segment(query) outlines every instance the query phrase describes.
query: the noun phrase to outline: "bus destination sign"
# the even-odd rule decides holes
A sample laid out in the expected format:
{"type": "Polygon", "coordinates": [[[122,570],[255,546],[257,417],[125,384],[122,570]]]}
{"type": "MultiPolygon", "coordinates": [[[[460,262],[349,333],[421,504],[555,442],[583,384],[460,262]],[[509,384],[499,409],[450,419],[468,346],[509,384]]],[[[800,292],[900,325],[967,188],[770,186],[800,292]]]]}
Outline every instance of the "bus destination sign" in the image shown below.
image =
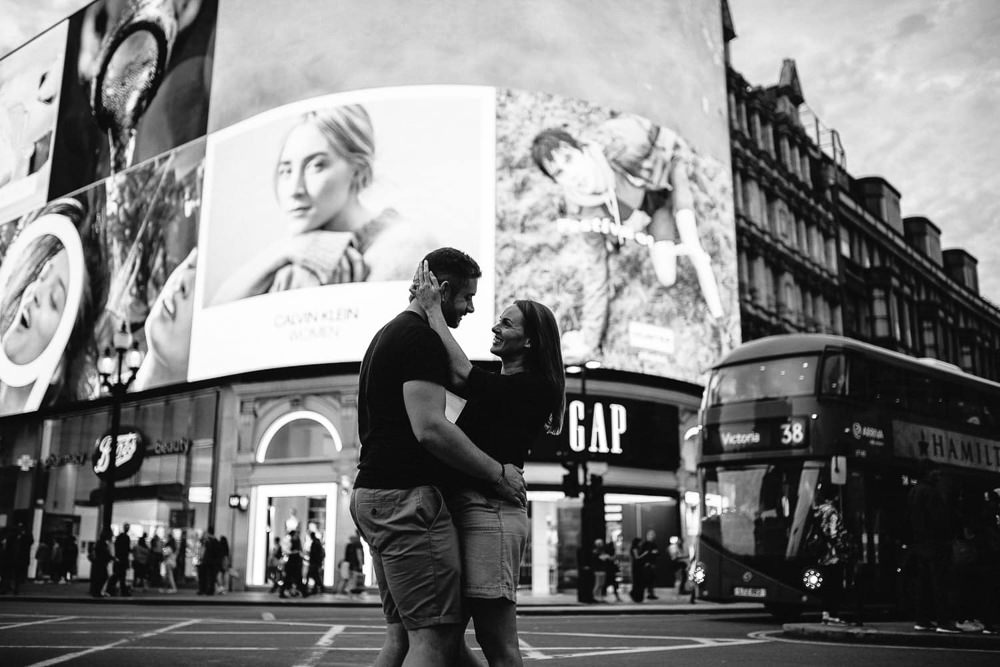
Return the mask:
{"type": "Polygon", "coordinates": [[[704,448],[704,454],[715,454],[736,452],[806,447],[808,442],[805,418],[793,417],[786,419],[760,420],[752,422],[737,422],[714,425],[707,427],[704,448]]]}

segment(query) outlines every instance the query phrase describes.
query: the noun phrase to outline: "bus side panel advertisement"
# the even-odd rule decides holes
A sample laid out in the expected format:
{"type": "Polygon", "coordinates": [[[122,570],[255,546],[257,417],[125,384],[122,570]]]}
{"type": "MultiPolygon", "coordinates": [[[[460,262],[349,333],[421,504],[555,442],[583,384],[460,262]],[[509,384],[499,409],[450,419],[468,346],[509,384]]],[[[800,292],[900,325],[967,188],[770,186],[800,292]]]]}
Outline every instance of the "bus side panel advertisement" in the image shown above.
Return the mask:
{"type": "Polygon", "coordinates": [[[894,420],[893,429],[895,452],[898,456],[920,460],[929,460],[935,463],[994,472],[1000,472],[1000,441],[946,430],[929,426],[894,420]]]}

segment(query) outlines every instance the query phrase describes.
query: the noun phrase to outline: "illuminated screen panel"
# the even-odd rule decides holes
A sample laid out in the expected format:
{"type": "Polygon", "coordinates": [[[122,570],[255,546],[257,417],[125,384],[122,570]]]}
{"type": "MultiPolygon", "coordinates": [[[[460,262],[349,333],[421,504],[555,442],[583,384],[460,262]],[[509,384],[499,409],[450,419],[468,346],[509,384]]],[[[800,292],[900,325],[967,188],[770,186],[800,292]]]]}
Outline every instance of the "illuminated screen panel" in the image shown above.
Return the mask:
{"type": "Polygon", "coordinates": [[[64,21],[0,61],[0,222],[9,220],[45,203],[52,164],[51,153],[59,105],[67,27],[64,21]]]}
{"type": "Polygon", "coordinates": [[[0,414],[12,414],[50,405],[94,398],[101,392],[96,361],[113,343],[113,334],[124,325],[145,357],[132,390],[186,381],[191,327],[204,150],[204,139],[159,156],[70,195],[55,200],[0,228],[0,237],[12,236],[12,243],[0,245],[0,397],[0,414]]]}
{"type": "Polygon", "coordinates": [[[518,298],[532,298],[549,305],[556,314],[562,334],[564,360],[570,363],[598,360],[606,367],[697,381],[724,351],[738,329],[730,172],[719,160],[702,154],[679,133],[646,118],[548,94],[506,90],[499,93],[497,107],[497,306],[518,298]]]}
{"type": "Polygon", "coordinates": [[[50,198],[61,196],[205,135],[206,131],[218,0],[205,0],[184,3],[167,0],[141,0],[130,2],[98,0],[69,18],[65,63],[49,193],[50,198]]]}
{"type": "Polygon", "coordinates": [[[471,358],[488,359],[494,315],[515,298],[536,298],[557,313],[566,361],[600,360],[606,367],[700,382],[714,360],[738,342],[737,284],[720,11],[719,4],[661,0],[614,3],[444,0],[440,2],[257,0],[249,12],[245,2],[96,2],[0,62],[0,140],[19,146],[0,160],[0,415],[96,397],[100,388],[95,361],[124,323],[146,358],[134,390],[257,370],[360,359],[374,331],[406,306],[409,281],[418,259],[435,246],[450,245],[470,252],[484,269],[474,313],[456,332],[471,358]],[[44,316],[28,308],[53,283],[61,290],[44,316]],[[30,133],[11,130],[18,105],[29,106],[30,133]],[[62,82],[55,95],[36,85],[43,78],[62,82]]]}
{"type": "MultiPolygon", "coordinates": [[[[382,89],[322,97],[276,109],[218,132],[208,140],[206,219],[201,236],[205,259],[201,264],[190,376],[200,378],[271,367],[359,360],[377,329],[407,306],[409,285],[420,261],[429,251],[447,244],[467,251],[484,267],[492,267],[494,158],[493,154],[494,90],[467,86],[382,89]]],[[[459,341],[480,355],[488,354],[492,313],[485,307],[464,319],[459,341]]],[[[493,304],[492,273],[486,270],[476,298],[482,303],[493,304]]]]}

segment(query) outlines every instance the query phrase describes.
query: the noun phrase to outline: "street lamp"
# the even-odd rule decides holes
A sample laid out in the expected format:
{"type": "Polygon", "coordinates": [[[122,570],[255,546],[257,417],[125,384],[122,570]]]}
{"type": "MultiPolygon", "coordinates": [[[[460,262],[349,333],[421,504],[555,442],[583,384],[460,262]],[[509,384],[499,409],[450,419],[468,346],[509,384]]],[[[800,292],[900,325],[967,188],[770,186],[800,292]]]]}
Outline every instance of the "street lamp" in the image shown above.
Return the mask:
{"type": "MultiPolygon", "coordinates": [[[[571,452],[568,464],[571,476],[577,476],[577,465],[582,475],[580,480],[579,489],[583,494],[583,502],[581,512],[580,544],[577,553],[577,596],[579,602],[594,602],[593,591],[593,576],[583,576],[590,571],[587,566],[594,541],[598,538],[605,539],[604,519],[603,480],[600,474],[588,475],[587,449],[585,445],[582,451],[574,457],[575,452],[571,452]]],[[[580,398],[584,407],[583,421],[584,425],[590,426],[589,413],[586,398],[586,386],[587,372],[602,367],[598,360],[589,360],[579,364],[570,365],[565,368],[566,375],[580,375],[580,398]]],[[[601,467],[602,472],[607,468],[606,463],[601,467]]]]}
{"type": "Polygon", "coordinates": [[[102,507],[102,531],[110,531],[114,498],[114,490],[119,446],[118,441],[122,403],[129,387],[135,379],[143,358],[142,354],[128,329],[127,324],[123,321],[119,330],[113,334],[114,353],[107,347],[98,362],[98,371],[102,385],[108,392],[112,399],[112,410],[110,436],[110,453],[107,469],[103,477],[104,489],[102,507]]]}

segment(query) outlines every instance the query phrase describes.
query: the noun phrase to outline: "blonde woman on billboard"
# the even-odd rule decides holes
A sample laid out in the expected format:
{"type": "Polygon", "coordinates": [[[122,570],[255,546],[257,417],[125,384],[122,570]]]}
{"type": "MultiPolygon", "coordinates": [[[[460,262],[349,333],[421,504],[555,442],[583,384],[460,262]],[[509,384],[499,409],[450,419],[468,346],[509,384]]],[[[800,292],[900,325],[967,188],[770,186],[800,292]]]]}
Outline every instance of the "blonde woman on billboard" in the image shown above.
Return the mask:
{"type": "MultiPolygon", "coordinates": [[[[442,299],[436,278],[423,261],[415,277],[415,294],[433,329],[443,341],[449,357],[449,388],[468,399],[456,423],[478,447],[501,463],[509,463],[523,469],[529,446],[544,433],[557,434],[561,431],[565,404],[565,380],[558,325],[551,309],[535,301],[517,300],[503,311],[494,327],[490,352],[501,359],[501,371],[495,374],[473,366],[452,334],[441,308],[442,299]]],[[[463,592],[474,622],[477,639],[490,665],[522,665],[516,625],[516,597],[520,567],[530,529],[527,508],[501,499],[491,485],[456,472],[446,496],[461,542],[463,592]]],[[[469,654],[468,665],[477,662],[469,654]]]]}
{"type": "Polygon", "coordinates": [[[289,237],[255,256],[225,282],[217,292],[214,302],[226,302],[264,293],[346,282],[404,280],[410,277],[413,265],[438,244],[427,229],[404,219],[395,210],[388,208],[376,213],[361,201],[360,195],[372,182],[375,157],[374,129],[368,113],[362,105],[348,105],[306,112],[286,136],[275,166],[274,189],[278,204],[285,216],[289,237]]]}
{"type": "Polygon", "coordinates": [[[87,243],[86,253],[82,239],[89,239],[92,231],[87,210],[79,200],[69,198],[56,200],[22,220],[20,233],[8,250],[0,269],[0,415],[32,411],[43,405],[86,396],[86,367],[95,357],[93,329],[100,311],[103,291],[103,269],[98,243],[87,243]]]}
{"type": "Polygon", "coordinates": [[[194,306],[193,294],[197,259],[197,248],[193,248],[188,255],[171,273],[150,309],[144,327],[147,350],[136,376],[134,390],[139,391],[147,388],[186,381],[190,349],[191,330],[194,306]]]}

